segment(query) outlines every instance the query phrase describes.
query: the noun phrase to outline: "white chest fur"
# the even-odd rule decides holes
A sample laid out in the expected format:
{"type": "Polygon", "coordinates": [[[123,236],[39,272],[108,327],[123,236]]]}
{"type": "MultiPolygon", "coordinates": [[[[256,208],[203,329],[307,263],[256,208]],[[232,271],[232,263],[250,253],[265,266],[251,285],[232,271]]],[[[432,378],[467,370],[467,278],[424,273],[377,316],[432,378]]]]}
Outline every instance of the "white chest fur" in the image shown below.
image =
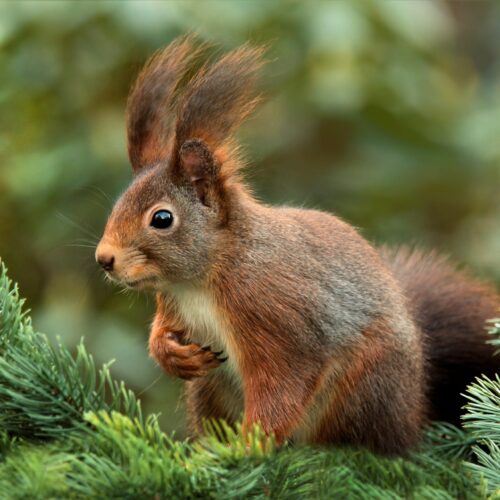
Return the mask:
{"type": "Polygon", "coordinates": [[[227,365],[233,373],[238,371],[234,352],[233,352],[230,340],[230,331],[226,321],[222,317],[210,292],[198,287],[183,285],[176,285],[168,290],[169,295],[174,299],[179,316],[186,328],[186,332],[190,341],[204,346],[210,346],[212,351],[223,351],[225,355],[229,357],[227,365]]]}

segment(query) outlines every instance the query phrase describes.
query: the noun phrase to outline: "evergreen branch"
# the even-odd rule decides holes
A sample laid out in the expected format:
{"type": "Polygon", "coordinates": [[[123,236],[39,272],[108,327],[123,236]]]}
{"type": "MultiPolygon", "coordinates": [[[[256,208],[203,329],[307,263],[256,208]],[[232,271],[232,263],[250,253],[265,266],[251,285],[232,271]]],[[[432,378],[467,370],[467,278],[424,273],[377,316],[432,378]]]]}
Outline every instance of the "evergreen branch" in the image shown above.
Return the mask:
{"type": "Polygon", "coordinates": [[[477,484],[462,466],[460,461],[453,461],[429,450],[409,459],[396,459],[384,458],[365,451],[346,448],[320,449],[286,447],[278,451],[262,442],[262,430],[256,427],[246,436],[222,423],[211,422],[207,425],[208,435],[195,444],[174,441],[163,434],[154,418],[142,423],[117,413],[98,412],[85,417],[92,425],[87,428],[86,449],[74,464],[68,480],[72,490],[83,496],[123,497],[168,498],[284,498],[288,499],[317,498],[456,498],[473,499],[482,498],[477,484]],[[255,448],[247,444],[256,443],[255,448]]]}
{"type": "Polygon", "coordinates": [[[495,496],[500,497],[500,374],[492,380],[486,377],[477,379],[475,383],[469,386],[465,395],[468,400],[466,407],[466,413],[463,417],[464,425],[477,439],[478,444],[472,447],[478,461],[468,463],[469,469],[476,473],[478,477],[486,480],[487,490],[495,496]]]}
{"type": "Polygon", "coordinates": [[[0,403],[2,410],[0,414],[0,427],[11,435],[15,435],[30,439],[58,438],[84,426],[83,414],[88,411],[97,411],[102,409],[122,411],[130,417],[142,419],[139,401],[131,391],[126,389],[123,383],[112,379],[108,364],[97,370],[92,356],[87,353],[82,341],[78,346],[76,358],[60,343],[52,347],[45,335],[34,331],[27,313],[23,308],[24,301],[19,297],[18,289],[7,277],[7,269],[0,261],[0,403]]]}
{"type": "Polygon", "coordinates": [[[487,440],[492,441],[500,445],[500,374],[497,374],[493,380],[486,377],[476,379],[475,383],[469,386],[465,395],[468,401],[465,414],[462,418],[467,429],[471,430],[480,442],[487,440]]]}
{"type": "Polygon", "coordinates": [[[423,445],[422,456],[432,455],[451,460],[457,461],[470,459],[473,455],[472,446],[476,444],[477,440],[475,436],[451,424],[444,422],[433,422],[427,429],[424,435],[424,441],[423,445]]]}
{"type": "Polygon", "coordinates": [[[488,332],[493,338],[487,342],[496,347],[495,354],[500,354],[500,318],[496,318],[488,321],[489,329],[488,327],[488,332]]]}

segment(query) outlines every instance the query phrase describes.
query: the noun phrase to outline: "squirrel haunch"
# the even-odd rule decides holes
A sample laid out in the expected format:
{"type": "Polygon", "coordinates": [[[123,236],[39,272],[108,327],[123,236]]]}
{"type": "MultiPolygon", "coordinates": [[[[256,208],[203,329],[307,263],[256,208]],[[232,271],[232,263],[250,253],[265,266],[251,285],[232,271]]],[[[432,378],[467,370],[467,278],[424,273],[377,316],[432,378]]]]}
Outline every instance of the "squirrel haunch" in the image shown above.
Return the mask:
{"type": "Polygon", "coordinates": [[[176,41],[152,58],[140,74],[128,100],[127,125],[130,158],[136,178],[114,207],[96,254],[99,262],[114,262],[105,268],[111,278],[131,287],[155,291],[158,306],[150,334],[150,352],[166,373],[185,379],[190,423],[193,433],[201,432],[203,418],[223,418],[233,424],[243,415],[244,426],[258,421],[267,432],[275,434],[279,442],[286,440],[315,444],[339,443],[365,446],[379,453],[402,454],[419,442],[422,428],[431,417],[458,422],[464,387],[477,375],[498,370],[500,362],[492,356],[492,347],[486,344],[484,321],[495,315],[500,301],[494,289],[458,272],[442,257],[407,250],[375,249],[354,228],[333,215],[313,210],[266,206],[255,199],[237,174],[242,164],[232,132],[251,112],[259,99],[255,91],[256,76],[262,64],[262,50],[245,46],[195,70],[194,65],[204,51],[189,37],[176,41]],[[168,229],[152,227],[151,216],[159,210],[170,212],[168,229]]]}

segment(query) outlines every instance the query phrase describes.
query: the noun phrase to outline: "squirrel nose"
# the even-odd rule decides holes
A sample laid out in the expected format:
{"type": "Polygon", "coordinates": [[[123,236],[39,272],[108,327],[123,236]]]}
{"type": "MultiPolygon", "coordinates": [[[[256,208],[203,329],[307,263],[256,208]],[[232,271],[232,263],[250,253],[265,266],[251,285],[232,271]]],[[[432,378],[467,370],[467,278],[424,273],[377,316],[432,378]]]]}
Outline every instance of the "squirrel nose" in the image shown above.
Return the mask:
{"type": "Polygon", "coordinates": [[[114,263],[115,259],[113,255],[105,254],[100,254],[96,256],[96,259],[99,265],[106,271],[113,271],[114,263]]]}

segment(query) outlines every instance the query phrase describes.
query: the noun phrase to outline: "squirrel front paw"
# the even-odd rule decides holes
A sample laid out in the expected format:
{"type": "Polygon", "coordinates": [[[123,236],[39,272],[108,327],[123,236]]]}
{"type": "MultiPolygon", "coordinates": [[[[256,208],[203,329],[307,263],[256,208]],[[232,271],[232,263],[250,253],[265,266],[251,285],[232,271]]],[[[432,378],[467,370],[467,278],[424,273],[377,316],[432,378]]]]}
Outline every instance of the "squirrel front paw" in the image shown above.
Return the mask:
{"type": "Polygon", "coordinates": [[[207,375],[210,370],[219,366],[228,359],[221,356],[222,352],[215,352],[211,351],[209,346],[203,347],[195,343],[184,345],[181,343],[178,336],[172,332],[164,332],[164,333],[150,337],[149,346],[150,355],[155,359],[166,373],[187,380],[207,375]]]}

